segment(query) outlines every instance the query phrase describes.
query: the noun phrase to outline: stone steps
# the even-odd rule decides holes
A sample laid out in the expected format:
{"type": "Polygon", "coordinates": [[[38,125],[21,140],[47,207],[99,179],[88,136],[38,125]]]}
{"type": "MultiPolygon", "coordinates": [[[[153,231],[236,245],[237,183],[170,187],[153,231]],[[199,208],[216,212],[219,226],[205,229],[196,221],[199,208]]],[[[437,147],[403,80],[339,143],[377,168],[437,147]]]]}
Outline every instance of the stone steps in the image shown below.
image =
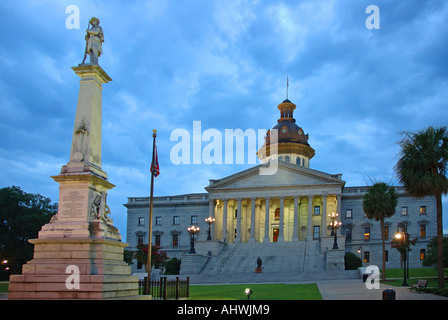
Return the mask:
{"type": "Polygon", "coordinates": [[[309,243],[304,241],[298,242],[274,243],[256,243],[228,244],[218,256],[211,257],[202,270],[200,274],[205,275],[230,274],[248,274],[253,273],[257,265],[256,262],[259,256],[262,260],[263,271],[269,273],[284,273],[291,274],[311,269],[324,271],[324,255],[320,253],[318,241],[309,243]],[[305,256],[307,250],[312,253],[305,256]]]}

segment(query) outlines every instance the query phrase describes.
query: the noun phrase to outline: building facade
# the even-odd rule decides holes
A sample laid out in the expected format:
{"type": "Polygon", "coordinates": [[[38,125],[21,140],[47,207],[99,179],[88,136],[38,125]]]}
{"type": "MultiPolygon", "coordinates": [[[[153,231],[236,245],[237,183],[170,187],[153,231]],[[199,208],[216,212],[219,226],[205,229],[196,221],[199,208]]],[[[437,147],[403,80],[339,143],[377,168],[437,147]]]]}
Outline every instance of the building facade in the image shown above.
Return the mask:
{"type": "MultiPolygon", "coordinates": [[[[308,143],[308,136],[295,122],[293,114],[296,107],[290,100],[285,100],[278,107],[280,115],[276,125],[267,134],[264,144],[257,153],[261,164],[219,180],[211,180],[204,193],[157,197],[153,200],[152,243],[162,247],[169,257],[186,258],[190,248],[190,235],[186,229],[193,225],[201,227],[195,239],[203,256],[196,273],[210,271],[225,272],[228,259],[234,259],[233,268],[227,272],[244,272],[251,269],[245,266],[243,256],[265,256],[268,269],[276,270],[276,265],[282,265],[281,270],[292,272],[315,270],[329,270],[334,265],[341,269],[340,260],[345,252],[353,252],[361,258],[364,266],[382,264],[382,247],[380,223],[366,218],[362,206],[363,198],[369,187],[346,187],[341,174],[329,174],[310,168],[310,161],[316,152],[308,143]],[[339,214],[336,220],[342,224],[336,231],[338,247],[334,249],[334,235],[329,214],[334,212],[339,214]],[[204,220],[211,216],[216,220],[210,225],[204,220]],[[288,260],[288,252],[295,257],[288,260]],[[240,265],[241,269],[235,269],[235,265],[240,265]],[[338,258],[332,256],[337,252],[338,258]]],[[[401,266],[401,257],[397,250],[391,247],[391,241],[397,231],[405,230],[416,243],[409,255],[410,267],[420,267],[430,241],[436,234],[436,206],[435,197],[429,196],[419,199],[408,197],[402,187],[396,187],[399,197],[395,215],[385,220],[386,259],[388,268],[397,268],[401,266]]],[[[131,251],[140,243],[148,243],[149,197],[131,197],[125,205],[128,211],[127,224],[127,240],[131,251]]],[[[132,266],[134,272],[143,272],[145,268],[136,262],[132,266]]]]}

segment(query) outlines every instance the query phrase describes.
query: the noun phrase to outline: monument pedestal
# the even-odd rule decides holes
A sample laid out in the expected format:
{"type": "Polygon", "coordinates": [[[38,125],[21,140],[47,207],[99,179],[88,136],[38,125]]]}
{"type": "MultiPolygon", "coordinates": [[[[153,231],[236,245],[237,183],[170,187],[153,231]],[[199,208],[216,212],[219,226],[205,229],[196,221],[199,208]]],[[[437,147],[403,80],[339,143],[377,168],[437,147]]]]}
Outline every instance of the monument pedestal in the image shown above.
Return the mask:
{"type": "Polygon", "coordinates": [[[130,299],[147,298],[144,296],[138,296],[138,278],[130,275],[130,267],[123,260],[123,251],[127,244],[115,240],[99,239],[38,239],[30,240],[34,245],[34,258],[23,266],[22,275],[11,275],[8,299],[130,299]]]}
{"type": "Polygon", "coordinates": [[[33,259],[22,266],[22,275],[12,275],[10,279],[8,299],[147,299],[151,296],[138,296],[138,277],[131,275],[131,268],[123,260],[124,249],[128,244],[121,242],[121,237],[110,216],[111,212],[107,204],[107,191],[115,187],[107,179],[107,175],[101,168],[101,118],[102,84],[112,80],[99,65],[88,64],[72,68],[81,80],[69,163],[61,167],[61,174],[51,177],[60,185],[58,213],[39,232],[38,239],[30,240],[34,247],[33,259]]]}

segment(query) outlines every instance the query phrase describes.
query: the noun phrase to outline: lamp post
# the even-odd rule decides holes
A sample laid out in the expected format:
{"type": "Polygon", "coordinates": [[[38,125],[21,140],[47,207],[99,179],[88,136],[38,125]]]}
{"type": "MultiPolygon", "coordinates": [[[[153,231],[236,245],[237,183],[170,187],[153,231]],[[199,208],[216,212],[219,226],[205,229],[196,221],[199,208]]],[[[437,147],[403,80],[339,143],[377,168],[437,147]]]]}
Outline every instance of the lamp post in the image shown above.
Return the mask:
{"type": "Polygon", "coordinates": [[[342,223],[337,221],[338,213],[333,212],[327,216],[333,221],[330,224],[331,228],[332,226],[331,236],[334,236],[334,242],[332,250],[333,249],[340,249],[338,248],[337,239],[337,228],[339,228],[342,224],[342,223]]]}
{"type": "Polygon", "coordinates": [[[199,232],[200,228],[193,225],[194,226],[192,226],[188,228],[187,229],[190,234],[190,249],[189,253],[191,254],[195,254],[194,241],[195,235],[199,232]]]}
{"type": "Polygon", "coordinates": [[[206,218],[205,220],[208,224],[209,225],[208,234],[207,240],[211,240],[211,225],[214,221],[215,223],[215,218],[211,217],[206,218]]]}
{"type": "Polygon", "coordinates": [[[404,232],[400,233],[398,231],[395,235],[395,239],[400,240],[402,240],[403,248],[404,251],[402,255],[403,257],[403,281],[402,286],[408,286],[406,279],[406,272],[407,260],[406,237],[406,233],[404,232]]]}

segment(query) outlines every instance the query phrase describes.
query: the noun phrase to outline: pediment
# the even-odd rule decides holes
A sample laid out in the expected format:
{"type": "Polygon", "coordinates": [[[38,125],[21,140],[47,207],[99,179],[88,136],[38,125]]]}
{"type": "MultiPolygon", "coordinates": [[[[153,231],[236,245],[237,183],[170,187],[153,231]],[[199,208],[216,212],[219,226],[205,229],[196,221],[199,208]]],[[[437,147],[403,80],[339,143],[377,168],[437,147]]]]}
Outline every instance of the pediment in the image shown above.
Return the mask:
{"type": "Polygon", "coordinates": [[[278,162],[277,170],[274,170],[275,174],[263,174],[269,165],[263,164],[251,168],[219,180],[210,180],[210,185],[205,188],[208,192],[219,191],[243,189],[245,190],[252,189],[280,187],[298,187],[321,186],[329,185],[336,186],[342,186],[346,183],[341,178],[341,174],[330,174],[284,162],[278,162]]]}

